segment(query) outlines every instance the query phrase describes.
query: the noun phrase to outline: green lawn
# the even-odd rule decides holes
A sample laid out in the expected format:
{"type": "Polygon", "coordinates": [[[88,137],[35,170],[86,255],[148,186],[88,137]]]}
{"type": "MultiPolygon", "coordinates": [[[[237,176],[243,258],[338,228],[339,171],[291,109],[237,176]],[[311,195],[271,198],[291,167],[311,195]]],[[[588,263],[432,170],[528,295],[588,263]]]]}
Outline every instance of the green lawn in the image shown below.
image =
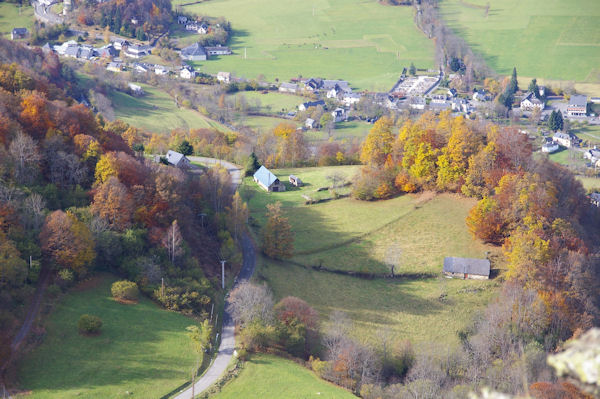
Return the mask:
{"type": "Polygon", "coordinates": [[[33,9],[27,2],[20,10],[17,5],[12,3],[0,2],[0,34],[5,35],[10,39],[10,33],[13,28],[22,27],[26,27],[31,33],[35,19],[33,15],[33,9]]]}
{"type": "Polygon", "coordinates": [[[276,115],[282,112],[286,113],[292,110],[297,110],[298,105],[309,100],[305,97],[299,96],[293,94],[289,94],[277,92],[268,92],[264,94],[262,92],[250,91],[246,91],[244,92],[239,92],[228,96],[229,99],[235,101],[239,101],[239,98],[243,97],[249,106],[259,108],[262,113],[271,113],[276,115]]]}
{"type": "MultiPolygon", "coordinates": [[[[467,229],[465,219],[469,211],[475,204],[475,200],[448,194],[421,194],[400,196],[391,200],[368,202],[347,198],[306,206],[302,193],[315,199],[332,196],[328,191],[315,192],[316,188],[331,185],[326,176],[338,171],[350,180],[358,170],[359,166],[312,168],[274,170],[275,174],[284,182],[291,173],[297,175],[305,182],[305,186],[280,193],[266,193],[248,178],[245,182],[246,190],[253,192],[249,204],[250,212],[260,227],[264,224],[265,204],[280,201],[295,233],[295,254],[293,261],[306,265],[321,265],[331,269],[377,273],[389,273],[384,261],[389,247],[398,247],[401,252],[400,264],[396,266],[395,272],[407,274],[437,274],[441,272],[442,263],[445,256],[485,257],[485,252],[493,249],[473,239],[467,229]]],[[[350,188],[343,188],[341,192],[348,192],[350,188]]]]}
{"type": "Polygon", "coordinates": [[[22,388],[33,393],[26,398],[54,398],[58,399],[75,398],[158,398],[176,388],[188,379],[194,362],[194,356],[184,329],[195,322],[180,314],[163,310],[145,297],[136,305],[125,305],[115,302],[110,296],[110,286],[116,277],[103,274],[95,283],[86,288],[75,288],[63,298],[49,317],[46,326],[46,335],[42,344],[24,357],[19,368],[19,380],[22,388]],[[97,315],[103,320],[102,334],[98,336],[88,337],[77,334],[77,323],[79,316],[85,313],[97,315]]]}
{"type": "Polygon", "coordinates": [[[324,272],[313,271],[286,263],[279,263],[259,258],[257,278],[266,280],[273,290],[277,300],[289,295],[300,297],[305,300],[318,310],[324,323],[332,311],[345,311],[355,323],[354,333],[356,337],[377,344],[375,332],[382,329],[389,329],[397,340],[409,339],[414,343],[435,342],[450,345],[458,345],[459,340],[456,332],[469,325],[476,313],[483,310],[496,291],[497,284],[493,281],[482,281],[447,279],[442,277],[416,280],[376,279],[370,280],[324,272]]]}
{"type": "MultiPolygon", "coordinates": [[[[600,17],[600,3],[596,0],[494,0],[444,0],[440,2],[442,15],[449,25],[472,46],[475,51],[483,55],[489,65],[501,74],[510,74],[514,65],[521,76],[595,83],[600,83],[600,25],[598,21],[600,17]],[[489,15],[485,15],[486,4],[490,4],[489,15]]],[[[521,81],[521,86],[525,87],[529,83],[521,81]]]]}
{"type": "MultiPolygon", "coordinates": [[[[331,129],[331,137],[337,141],[350,141],[354,139],[359,139],[362,141],[368,134],[373,125],[369,123],[361,121],[348,121],[346,122],[339,122],[335,124],[335,129],[331,129]]],[[[311,130],[306,132],[305,134],[309,141],[316,142],[321,142],[329,140],[330,136],[329,132],[325,129],[319,130],[311,130]]]]}
{"type": "MultiPolygon", "coordinates": [[[[279,78],[282,82],[299,75],[348,80],[356,88],[371,90],[389,90],[397,80],[403,68],[414,62],[418,67],[433,68],[433,43],[413,25],[413,8],[384,6],[375,1],[353,0],[316,0],[309,2],[301,0],[291,0],[283,2],[276,0],[265,0],[258,2],[251,0],[213,0],[182,7],[184,11],[215,17],[223,16],[232,23],[233,33],[229,44],[233,51],[234,55],[212,57],[209,61],[197,63],[206,72],[230,71],[241,77],[254,78],[262,74],[269,82],[279,78]]],[[[174,6],[189,2],[185,0],[174,0],[174,6]]]]}
{"type": "Polygon", "coordinates": [[[567,166],[573,165],[574,166],[584,166],[587,161],[583,157],[583,153],[576,149],[561,148],[560,150],[549,155],[549,159],[560,164],[567,166]]]}
{"type": "Polygon", "coordinates": [[[578,137],[587,142],[587,144],[591,146],[596,145],[600,145],[600,125],[595,125],[575,123],[571,125],[571,131],[577,135],[578,137]]]}
{"type": "Polygon", "coordinates": [[[148,85],[140,84],[146,93],[140,97],[133,97],[121,92],[113,91],[109,96],[112,102],[116,117],[132,125],[146,130],[151,132],[166,133],[176,128],[191,129],[212,127],[224,131],[229,131],[229,129],[220,124],[205,117],[197,111],[181,107],[177,107],[173,99],[166,93],[157,88],[148,85]]]}
{"type": "Polygon", "coordinates": [[[214,397],[219,399],[238,398],[250,399],[257,398],[301,399],[306,398],[356,398],[352,393],[318,378],[313,372],[289,360],[271,355],[258,354],[252,356],[250,360],[246,362],[239,376],[224,386],[221,392],[214,397]]]}
{"type": "Polygon", "coordinates": [[[581,181],[583,185],[586,190],[592,190],[597,192],[600,191],[600,178],[596,177],[578,176],[577,175],[577,179],[581,181]]]}

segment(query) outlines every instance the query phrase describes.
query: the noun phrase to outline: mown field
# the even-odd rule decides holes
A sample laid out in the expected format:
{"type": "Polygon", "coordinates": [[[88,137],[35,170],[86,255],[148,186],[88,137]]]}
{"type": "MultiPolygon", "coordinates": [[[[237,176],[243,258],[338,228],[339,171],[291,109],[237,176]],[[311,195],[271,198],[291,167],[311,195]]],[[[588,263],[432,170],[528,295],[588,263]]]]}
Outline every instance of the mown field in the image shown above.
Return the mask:
{"type": "MultiPolygon", "coordinates": [[[[315,199],[332,196],[328,191],[314,192],[317,188],[331,185],[326,176],[336,173],[343,175],[349,182],[358,170],[359,166],[321,168],[285,169],[274,171],[281,180],[286,182],[289,174],[296,174],[307,184],[303,187],[280,193],[266,193],[256,186],[250,179],[246,179],[246,187],[253,193],[249,203],[250,210],[259,225],[264,225],[265,204],[280,201],[295,233],[295,255],[292,260],[299,263],[312,266],[321,265],[330,269],[382,274],[390,271],[385,259],[391,248],[397,248],[401,254],[399,263],[395,268],[395,273],[411,275],[439,275],[444,256],[484,257],[491,248],[473,239],[467,229],[464,219],[476,201],[456,195],[428,193],[402,196],[386,201],[368,202],[347,198],[305,206],[303,194],[315,199]]],[[[350,188],[342,188],[339,193],[348,193],[350,188]]]]}
{"type": "MultiPolygon", "coordinates": [[[[388,327],[398,339],[409,339],[414,342],[435,341],[450,345],[458,344],[457,331],[466,327],[477,311],[483,309],[495,292],[496,283],[492,281],[449,280],[440,276],[444,256],[485,257],[487,251],[495,254],[498,250],[474,240],[466,228],[465,217],[476,201],[455,195],[427,193],[401,196],[387,201],[365,202],[347,198],[305,206],[302,194],[329,197],[327,190],[315,194],[316,188],[330,185],[326,177],[335,172],[345,175],[349,180],[358,170],[359,166],[341,167],[284,169],[273,171],[280,179],[286,181],[289,174],[295,174],[308,184],[304,187],[280,193],[268,193],[258,190],[252,181],[246,180],[244,188],[253,220],[253,227],[257,233],[265,221],[264,213],[266,203],[280,201],[295,234],[295,254],[291,261],[277,262],[262,258],[258,262],[257,279],[267,281],[278,299],[291,294],[302,298],[317,308],[325,321],[332,310],[346,311],[356,323],[355,334],[362,339],[372,339],[374,331],[388,327]],[[391,272],[385,261],[390,246],[399,249],[400,257],[395,273],[404,276],[398,279],[377,278],[367,279],[314,270],[306,266],[322,266],[331,270],[370,273],[381,276],[391,272]]],[[[339,192],[349,192],[348,187],[339,192]]]]}
{"type": "Polygon", "coordinates": [[[194,357],[185,328],[195,322],[191,319],[176,313],[163,310],[147,298],[142,298],[137,305],[125,305],[115,302],[110,295],[110,285],[117,279],[111,275],[101,275],[64,296],[49,317],[46,326],[46,335],[42,344],[26,355],[19,367],[19,379],[21,388],[32,393],[18,397],[35,399],[98,398],[157,398],[176,388],[188,380],[194,363],[194,357]],[[87,337],[78,334],[77,323],[79,316],[86,313],[97,315],[103,320],[102,333],[98,336],[87,337]]]}
{"type": "Polygon", "coordinates": [[[216,128],[226,132],[230,130],[219,123],[205,117],[197,111],[182,107],[177,107],[173,99],[166,93],[157,88],[147,85],[140,84],[146,93],[140,97],[134,97],[122,92],[114,91],[110,93],[109,97],[113,104],[116,118],[124,121],[132,125],[146,130],[150,132],[163,133],[167,133],[176,128],[190,129],[199,128],[216,128]]]}
{"type": "Polygon", "coordinates": [[[517,0],[444,0],[440,2],[441,12],[448,25],[467,41],[475,51],[483,55],[490,66],[500,74],[509,74],[515,65],[520,76],[579,82],[600,83],[600,25],[597,21],[600,17],[600,3],[596,0],[531,0],[527,1],[517,0]],[[487,4],[491,5],[487,17],[485,11],[487,4]]]}
{"type": "MultiPolygon", "coordinates": [[[[319,0],[312,2],[297,0],[284,1],[266,0],[258,2],[251,0],[214,0],[183,6],[183,11],[215,17],[223,16],[231,22],[234,31],[229,44],[235,54],[228,56],[218,56],[197,64],[206,72],[230,71],[240,77],[255,78],[262,74],[269,82],[279,78],[282,82],[299,75],[346,79],[356,88],[371,90],[389,90],[398,79],[403,67],[408,67],[412,61],[419,67],[426,68],[433,67],[433,44],[414,25],[412,7],[388,7],[373,1],[351,0],[319,0]]],[[[190,3],[186,0],[174,0],[173,6],[190,3]]]]}
{"type": "Polygon", "coordinates": [[[4,2],[0,2],[0,35],[6,35],[6,38],[10,39],[10,34],[13,28],[22,27],[26,27],[31,33],[35,19],[33,15],[33,9],[27,2],[20,9],[16,4],[4,2]]]}
{"type": "Polygon", "coordinates": [[[353,394],[341,388],[322,380],[309,370],[289,360],[271,355],[257,354],[244,364],[244,368],[239,375],[225,386],[219,394],[214,397],[219,399],[238,398],[258,399],[267,398],[293,399],[302,398],[320,398],[335,399],[356,398],[353,394]]]}

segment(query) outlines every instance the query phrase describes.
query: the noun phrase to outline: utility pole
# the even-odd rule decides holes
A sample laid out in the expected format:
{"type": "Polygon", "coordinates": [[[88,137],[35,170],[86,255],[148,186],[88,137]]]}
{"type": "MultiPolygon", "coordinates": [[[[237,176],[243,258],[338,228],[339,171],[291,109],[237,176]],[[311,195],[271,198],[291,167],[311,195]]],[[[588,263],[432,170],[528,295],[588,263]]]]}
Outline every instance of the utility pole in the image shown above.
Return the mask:
{"type": "Polygon", "coordinates": [[[247,59],[247,49],[245,46],[244,51],[244,59],[247,59]]]}
{"type": "Polygon", "coordinates": [[[221,260],[220,263],[221,261],[222,269],[222,288],[223,290],[225,286],[224,279],[224,268],[226,260],[221,260]]]}

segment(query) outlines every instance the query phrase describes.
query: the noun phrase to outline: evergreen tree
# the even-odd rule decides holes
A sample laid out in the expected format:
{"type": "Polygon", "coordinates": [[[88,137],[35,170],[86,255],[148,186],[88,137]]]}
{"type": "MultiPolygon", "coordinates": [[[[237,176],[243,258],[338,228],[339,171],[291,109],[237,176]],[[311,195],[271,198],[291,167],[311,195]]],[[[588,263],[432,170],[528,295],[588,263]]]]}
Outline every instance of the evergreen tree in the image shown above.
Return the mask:
{"type": "Polygon", "coordinates": [[[507,91],[508,91],[512,94],[516,93],[518,90],[518,84],[516,67],[514,67],[513,70],[511,78],[508,86],[507,87],[507,91]]]}
{"type": "Polygon", "coordinates": [[[548,126],[551,130],[555,132],[558,130],[562,130],[564,125],[564,123],[562,115],[560,111],[552,111],[548,121],[548,126]]]}
{"type": "Polygon", "coordinates": [[[186,156],[192,155],[194,153],[194,149],[192,145],[186,140],[185,140],[177,147],[177,151],[186,156]]]}
{"type": "Polygon", "coordinates": [[[537,81],[534,77],[530,83],[528,89],[528,91],[533,93],[535,97],[539,99],[540,97],[539,88],[537,84],[537,81]]]}
{"type": "Polygon", "coordinates": [[[247,159],[245,166],[245,175],[248,176],[253,175],[260,167],[261,166],[254,152],[252,152],[247,159]]]}

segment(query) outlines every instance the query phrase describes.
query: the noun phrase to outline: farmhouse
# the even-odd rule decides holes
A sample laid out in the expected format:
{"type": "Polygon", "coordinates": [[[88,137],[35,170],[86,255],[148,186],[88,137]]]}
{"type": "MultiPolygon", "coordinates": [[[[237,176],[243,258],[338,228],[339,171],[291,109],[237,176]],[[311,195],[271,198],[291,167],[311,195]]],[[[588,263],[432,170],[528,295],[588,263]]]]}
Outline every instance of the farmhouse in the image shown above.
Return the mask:
{"type": "Polygon", "coordinates": [[[344,109],[342,108],[336,108],[331,114],[333,118],[336,123],[339,122],[343,121],[346,117],[346,113],[344,109]]]}
{"type": "Polygon", "coordinates": [[[488,94],[487,94],[485,90],[475,90],[473,94],[473,100],[482,102],[484,101],[488,101],[490,98],[488,94]]]}
{"type": "Polygon", "coordinates": [[[293,83],[282,82],[278,90],[281,92],[296,93],[298,89],[298,85],[293,83]]]}
{"type": "Polygon", "coordinates": [[[305,83],[304,89],[308,91],[315,91],[322,87],[323,83],[322,79],[318,78],[309,78],[305,83]]]}
{"type": "Polygon", "coordinates": [[[154,73],[157,75],[162,76],[166,75],[169,73],[169,69],[167,67],[160,65],[155,65],[154,69],[154,73]]]}
{"type": "Polygon", "coordinates": [[[557,143],[553,142],[548,142],[550,143],[545,143],[542,145],[541,152],[546,153],[551,153],[555,152],[559,150],[559,146],[557,143]]]}
{"type": "Polygon", "coordinates": [[[207,60],[208,56],[207,52],[203,46],[198,43],[195,43],[191,45],[182,49],[180,54],[182,59],[186,60],[195,61],[203,61],[207,60]]]}
{"type": "Polygon", "coordinates": [[[317,101],[311,101],[303,103],[298,106],[298,108],[300,111],[304,111],[312,107],[322,106],[324,107],[325,106],[325,102],[323,100],[319,100],[317,101]]]}
{"type": "Polygon", "coordinates": [[[535,96],[533,92],[528,92],[523,98],[521,102],[520,101],[520,106],[521,110],[533,111],[535,109],[543,110],[545,105],[544,106],[544,102],[539,99],[535,96]]]}
{"type": "Polygon", "coordinates": [[[587,150],[584,154],[584,158],[589,159],[592,164],[596,164],[600,159],[600,151],[596,148],[595,148],[587,150]]]}
{"type": "Polygon", "coordinates": [[[170,164],[176,167],[181,168],[186,168],[190,166],[190,162],[189,159],[182,154],[171,150],[169,150],[166,155],[166,158],[169,163],[170,164]]]}
{"type": "Polygon", "coordinates": [[[280,192],[285,191],[285,185],[272,173],[268,169],[263,166],[261,166],[258,170],[253,176],[255,182],[261,187],[267,191],[272,192],[280,192]]]}
{"type": "Polygon", "coordinates": [[[451,88],[447,90],[447,95],[452,98],[456,97],[458,94],[457,90],[455,88],[451,88]]]}
{"type": "Polygon", "coordinates": [[[106,70],[114,72],[121,72],[122,70],[123,64],[122,62],[118,62],[115,61],[111,62],[107,65],[106,70]]]}
{"type": "Polygon", "coordinates": [[[586,116],[587,108],[587,97],[584,95],[572,95],[570,98],[569,103],[567,107],[567,116],[586,116]]]}
{"type": "Polygon", "coordinates": [[[300,178],[294,175],[290,175],[289,178],[289,182],[293,185],[297,187],[301,187],[303,184],[300,178]]]}
{"type": "Polygon", "coordinates": [[[229,83],[231,78],[231,73],[229,72],[218,72],[217,75],[217,80],[220,82],[229,83]]]}
{"type": "Polygon", "coordinates": [[[307,129],[313,129],[315,127],[315,123],[314,119],[310,118],[307,118],[304,125],[307,129]]]}
{"type": "Polygon", "coordinates": [[[565,147],[569,148],[573,146],[573,141],[572,137],[568,134],[567,134],[560,132],[556,132],[553,137],[553,141],[565,147]]]}
{"type": "Polygon", "coordinates": [[[119,50],[119,51],[123,49],[124,47],[129,46],[129,42],[125,39],[117,38],[115,38],[112,43],[115,48],[115,49],[119,50]]]}
{"type": "Polygon", "coordinates": [[[28,35],[28,31],[27,28],[13,28],[11,32],[11,39],[13,40],[17,39],[24,38],[28,35]]]}
{"type": "Polygon", "coordinates": [[[184,79],[193,79],[195,76],[195,72],[193,67],[189,66],[185,66],[181,69],[180,73],[180,77],[184,79]]]}
{"type": "Polygon", "coordinates": [[[447,257],[444,259],[443,274],[449,277],[456,277],[464,279],[489,279],[490,271],[490,261],[486,259],[465,258],[455,257],[447,257]]]}
{"type": "Polygon", "coordinates": [[[354,93],[350,92],[351,93],[345,93],[343,97],[342,101],[345,105],[349,107],[354,104],[358,103],[360,101],[361,97],[358,93],[354,93]]]}

